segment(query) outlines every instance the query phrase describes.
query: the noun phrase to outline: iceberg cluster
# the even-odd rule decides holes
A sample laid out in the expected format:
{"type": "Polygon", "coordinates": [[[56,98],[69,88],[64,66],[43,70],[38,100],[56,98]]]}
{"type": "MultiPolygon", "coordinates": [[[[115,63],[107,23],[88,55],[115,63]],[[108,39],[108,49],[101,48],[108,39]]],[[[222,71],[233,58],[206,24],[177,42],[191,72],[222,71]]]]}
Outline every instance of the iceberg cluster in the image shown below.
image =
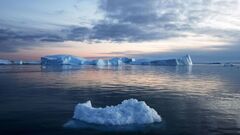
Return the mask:
{"type": "Polygon", "coordinates": [[[139,101],[135,99],[128,99],[130,100],[126,100],[122,101],[122,103],[115,106],[108,106],[104,108],[96,108],[92,107],[91,101],[87,101],[86,103],[80,103],[76,105],[73,118],[79,120],[89,123],[95,124],[108,125],[117,125],[138,124],[148,124],[156,122],[161,122],[161,118],[155,110],[151,108],[143,101],[139,101]]]}
{"type": "Polygon", "coordinates": [[[189,55],[187,55],[181,58],[176,59],[158,60],[154,60],[154,61],[143,59],[139,59],[137,60],[133,58],[129,58],[125,57],[119,58],[117,57],[109,59],[101,59],[93,60],[85,59],[83,58],[70,55],[49,55],[51,56],[46,56],[41,58],[41,64],[44,65],[88,65],[107,66],[117,66],[129,64],[132,65],[150,65],[169,66],[180,66],[178,65],[185,66],[189,66],[193,65],[191,58],[189,55]]]}

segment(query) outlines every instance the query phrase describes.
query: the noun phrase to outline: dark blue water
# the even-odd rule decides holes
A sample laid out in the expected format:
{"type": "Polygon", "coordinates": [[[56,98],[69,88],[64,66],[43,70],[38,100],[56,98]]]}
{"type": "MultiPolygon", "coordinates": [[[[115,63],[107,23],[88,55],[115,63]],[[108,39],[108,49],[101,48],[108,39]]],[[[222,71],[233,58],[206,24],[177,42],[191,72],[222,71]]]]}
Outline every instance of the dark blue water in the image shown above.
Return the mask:
{"type": "Polygon", "coordinates": [[[71,67],[53,68],[49,67],[43,68],[39,66],[0,66],[0,135],[13,135],[17,134],[28,135],[53,135],[57,134],[64,135],[78,135],[82,134],[86,135],[93,134],[150,134],[173,135],[205,135],[209,134],[213,135],[226,134],[233,135],[240,134],[240,70],[233,67],[228,67],[204,65],[196,65],[192,67],[170,67],[148,66],[131,66],[102,68],[92,67],[71,67]],[[63,126],[66,122],[71,121],[75,105],[80,102],[91,100],[94,107],[102,107],[119,104],[123,99],[135,98],[139,100],[143,100],[160,114],[163,120],[161,123],[157,123],[146,125],[130,125],[126,127],[102,126],[85,123],[77,121],[72,121],[76,124],[76,128],[67,128],[63,126]]]}

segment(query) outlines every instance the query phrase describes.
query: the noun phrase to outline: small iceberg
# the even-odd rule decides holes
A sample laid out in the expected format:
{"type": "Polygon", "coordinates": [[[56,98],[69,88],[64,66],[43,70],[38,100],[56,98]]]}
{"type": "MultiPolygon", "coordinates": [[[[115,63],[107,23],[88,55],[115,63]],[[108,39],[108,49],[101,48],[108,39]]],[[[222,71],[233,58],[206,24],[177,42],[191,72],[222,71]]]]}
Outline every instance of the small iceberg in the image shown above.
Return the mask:
{"type": "Polygon", "coordinates": [[[12,61],[8,60],[0,59],[0,65],[8,65],[12,64],[12,61]]]}
{"type": "Polygon", "coordinates": [[[222,66],[227,67],[234,67],[235,65],[231,63],[226,63],[222,66]]]}
{"type": "Polygon", "coordinates": [[[120,125],[139,124],[148,124],[157,122],[161,122],[161,118],[159,114],[152,108],[151,108],[143,101],[139,101],[136,99],[128,99],[130,100],[126,100],[122,101],[122,103],[115,106],[107,106],[104,108],[94,108],[91,103],[91,101],[87,101],[86,103],[80,103],[76,105],[73,117],[73,119],[79,120],[88,123],[103,125],[114,125],[118,126],[120,125]]]}

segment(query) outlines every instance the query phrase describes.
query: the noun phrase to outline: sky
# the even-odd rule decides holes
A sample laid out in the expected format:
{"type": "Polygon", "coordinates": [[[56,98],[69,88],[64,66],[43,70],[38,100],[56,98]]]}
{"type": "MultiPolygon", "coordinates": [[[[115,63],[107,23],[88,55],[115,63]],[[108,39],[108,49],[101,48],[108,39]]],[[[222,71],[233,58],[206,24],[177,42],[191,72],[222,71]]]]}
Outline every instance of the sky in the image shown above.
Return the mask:
{"type": "Polygon", "coordinates": [[[0,59],[22,60],[38,60],[42,56],[54,54],[69,54],[89,58],[98,58],[119,57],[124,56],[138,58],[146,58],[153,59],[179,57],[186,54],[190,54],[195,62],[240,61],[240,0],[60,0],[0,0],[0,59]]]}

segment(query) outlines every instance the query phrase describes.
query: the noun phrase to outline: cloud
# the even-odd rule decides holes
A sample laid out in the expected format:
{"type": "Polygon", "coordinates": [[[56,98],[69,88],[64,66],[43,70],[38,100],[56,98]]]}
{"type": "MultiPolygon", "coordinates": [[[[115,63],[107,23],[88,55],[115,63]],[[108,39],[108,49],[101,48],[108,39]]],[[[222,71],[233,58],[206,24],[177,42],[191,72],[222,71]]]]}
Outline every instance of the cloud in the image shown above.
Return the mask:
{"type": "Polygon", "coordinates": [[[72,27],[72,28],[61,31],[66,34],[66,40],[76,41],[80,41],[89,40],[89,36],[90,36],[92,30],[90,28],[84,27],[72,27]]]}
{"type": "Polygon", "coordinates": [[[134,51],[117,51],[106,53],[98,53],[100,54],[113,55],[118,55],[127,56],[139,54],[143,54],[145,52],[136,50],[134,51]]]}
{"type": "MultiPolygon", "coordinates": [[[[114,29],[121,28],[123,24],[127,24],[128,28],[134,27],[134,30],[130,29],[124,29],[119,32],[126,33],[131,33],[128,35],[137,35],[140,31],[144,40],[153,40],[172,37],[184,36],[184,32],[189,32],[203,34],[210,34],[214,36],[220,36],[224,37],[229,35],[230,33],[232,37],[234,35],[231,33],[239,34],[240,27],[238,26],[239,30],[230,30],[226,27],[214,26],[214,21],[219,21],[225,23],[224,17],[225,18],[230,16],[230,19],[237,18],[233,15],[237,15],[231,11],[237,10],[238,0],[130,0],[103,0],[100,5],[100,7],[105,13],[106,21],[97,25],[105,26],[108,30],[107,33],[114,31],[109,29],[108,25],[120,26],[118,27],[111,27],[114,29]],[[211,28],[210,24],[213,23],[211,28]]],[[[240,25],[240,19],[235,20],[236,25],[240,25]]],[[[138,35],[134,40],[141,40],[138,35]]],[[[228,22],[229,25],[234,25],[232,24],[228,22]]]]}
{"type": "Polygon", "coordinates": [[[20,31],[16,31],[9,29],[0,29],[0,43],[1,47],[0,52],[14,52],[18,50],[19,48],[34,47],[33,45],[39,45],[41,41],[42,42],[63,42],[64,40],[64,38],[58,35],[53,33],[41,32],[34,32],[20,31]]]}
{"type": "Polygon", "coordinates": [[[171,38],[187,36],[185,33],[201,34],[224,38],[235,39],[239,37],[240,31],[240,19],[236,19],[236,14],[232,11],[238,8],[238,0],[130,0],[101,0],[98,8],[104,13],[104,19],[93,24],[93,27],[87,28],[80,27],[77,32],[73,31],[78,28],[74,28],[66,40],[94,40],[120,42],[124,41],[133,42],[150,41],[171,38]],[[228,17],[235,20],[234,24],[230,21],[223,20],[228,17]],[[219,25],[215,22],[219,22],[223,24],[228,24],[229,27],[219,25]],[[235,25],[238,29],[229,29],[235,25]]]}
{"type": "MultiPolygon", "coordinates": [[[[4,46],[8,50],[14,50],[23,46],[28,46],[24,43],[29,42],[28,44],[35,44],[41,42],[65,42],[63,41],[98,42],[106,41],[115,42],[133,42],[152,41],[180,37],[187,37],[190,33],[202,35],[206,35],[229,39],[230,42],[239,41],[240,33],[240,12],[235,12],[238,10],[239,0],[101,0],[99,3],[99,7],[98,12],[102,12],[104,16],[103,19],[93,22],[89,27],[83,26],[65,26],[60,30],[53,32],[44,31],[38,32],[30,28],[22,29],[24,30],[15,31],[10,28],[4,29],[5,28],[0,29],[0,40],[1,46],[4,46]],[[20,44],[14,48],[12,44],[20,44]]],[[[65,9],[61,10],[55,12],[61,14],[66,10],[65,9]]]]}

